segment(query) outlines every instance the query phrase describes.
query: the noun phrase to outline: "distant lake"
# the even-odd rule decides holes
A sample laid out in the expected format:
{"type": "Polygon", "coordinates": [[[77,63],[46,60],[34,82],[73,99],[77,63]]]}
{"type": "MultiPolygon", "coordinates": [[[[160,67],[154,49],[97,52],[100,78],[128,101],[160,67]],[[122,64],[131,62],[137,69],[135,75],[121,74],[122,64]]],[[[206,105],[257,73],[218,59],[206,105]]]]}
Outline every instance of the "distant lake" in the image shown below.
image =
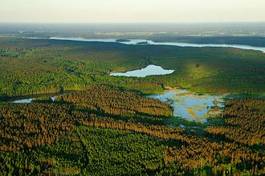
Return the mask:
{"type": "Polygon", "coordinates": [[[188,47],[193,47],[197,48],[208,47],[213,47],[218,48],[216,47],[227,48],[236,48],[246,50],[251,50],[260,51],[264,53],[265,53],[265,47],[257,47],[248,45],[230,44],[197,44],[193,43],[173,42],[156,42],[151,40],[141,39],[128,39],[124,40],[114,39],[92,39],[68,37],[51,37],[48,39],[55,40],[60,40],[73,41],[92,42],[103,42],[120,43],[128,45],[144,45],[142,44],[149,45],[165,45],[169,46],[188,47]]]}
{"type": "MultiPolygon", "coordinates": [[[[224,103],[223,98],[222,96],[206,95],[198,95],[188,91],[189,90],[181,89],[175,89],[171,90],[168,90],[161,94],[159,94],[148,96],[151,98],[157,99],[163,102],[170,104],[173,109],[173,115],[176,117],[181,117],[189,121],[202,122],[206,122],[208,117],[210,113],[216,115],[221,112],[218,110],[213,110],[213,108],[215,108],[219,109],[224,107],[224,103]]],[[[174,121],[174,118],[171,120],[174,121]]]]}
{"type": "Polygon", "coordinates": [[[168,70],[164,69],[160,66],[153,65],[149,65],[146,67],[141,69],[129,71],[124,73],[116,72],[111,73],[110,75],[112,76],[116,76],[133,77],[142,77],[142,78],[147,76],[160,75],[165,75],[170,74],[174,72],[174,70],[168,70]]]}

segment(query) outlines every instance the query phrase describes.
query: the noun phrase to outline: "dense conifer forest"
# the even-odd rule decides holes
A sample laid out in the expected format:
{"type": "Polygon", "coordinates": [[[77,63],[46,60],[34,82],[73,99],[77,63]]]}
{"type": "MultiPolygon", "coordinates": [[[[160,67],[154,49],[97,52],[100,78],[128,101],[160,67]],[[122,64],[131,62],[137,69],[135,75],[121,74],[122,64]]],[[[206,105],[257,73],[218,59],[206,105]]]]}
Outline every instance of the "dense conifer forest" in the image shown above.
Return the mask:
{"type": "Polygon", "coordinates": [[[188,175],[265,175],[265,55],[261,52],[228,48],[191,48],[183,47],[139,45],[131,46],[116,43],[34,40],[0,36],[0,175],[124,175],[159,175],[163,176],[188,175]],[[224,107],[220,109],[221,113],[216,116],[208,118],[206,123],[192,122],[182,119],[181,123],[173,127],[168,124],[168,120],[173,119],[173,109],[168,101],[164,103],[148,97],[148,95],[177,87],[201,94],[225,94],[224,107]],[[173,74],[162,76],[153,76],[142,78],[111,77],[110,73],[116,71],[126,71],[144,67],[150,64],[160,65],[164,68],[176,70],[173,74]],[[32,103],[20,104],[14,103],[13,100],[34,97],[32,103]]]}
{"type": "MultiPolygon", "coordinates": [[[[110,93],[110,100],[112,93],[115,97],[119,90],[110,87],[100,86],[89,90],[63,95],[53,103],[46,100],[40,100],[34,103],[25,105],[3,104],[0,109],[1,129],[0,159],[2,172],[13,174],[19,173],[38,174],[68,174],[125,175],[131,172],[137,175],[173,175],[185,173],[190,175],[205,174],[217,175],[228,174],[265,174],[265,150],[264,125],[265,119],[264,112],[265,100],[241,99],[228,101],[222,117],[215,117],[219,123],[210,123],[208,127],[199,129],[200,133],[194,132],[192,128],[171,128],[162,124],[152,124],[150,117],[141,122],[142,113],[130,113],[132,108],[139,108],[138,112],[152,100],[141,97],[143,103],[135,107],[133,103],[140,98],[136,93],[122,90],[113,104],[109,104],[114,110],[109,112],[105,106],[109,99],[104,97],[104,93],[110,93]],[[120,111],[120,107],[126,100],[133,104],[128,111],[120,111]],[[130,100],[122,95],[130,95],[130,100]],[[88,97],[93,97],[96,101],[91,101],[88,97]],[[132,116],[140,120],[130,120],[132,116]],[[103,114],[101,108],[102,104],[105,109],[103,114]],[[98,108],[93,108],[96,103],[98,108]]],[[[164,107],[167,111],[168,105],[157,102],[153,112],[164,107]]],[[[151,113],[145,112],[144,115],[164,119],[164,115],[156,117],[151,113]]]]}
{"type": "Polygon", "coordinates": [[[88,42],[41,40],[35,40],[4,37],[0,37],[0,66],[1,70],[0,81],[0,96],[5,97],[37,94],[54,93],[70,90],[82,90],[93,84],[105,84],[118,86],[127,89],[132,89],[139,90],[145,93],[152,93],[162,91],[164,86],[181,87],[190,89],[197,92],[228,93],[264,93],[265,87],[265,57],[263,53],[258,51],[234,49],[235,48],[197,48],[166,46],[160,46],[138,45],[133,46],[116,43],[88,42]],[[110,72],[121,71],[126,71],[139,68],[142,68],[150,64],[159,65],[166,69],[174,69],[175,73],[165,76],[150,76],[145,79],[137,78],[131,78],[113,77],[109,76],[110,72]]]}

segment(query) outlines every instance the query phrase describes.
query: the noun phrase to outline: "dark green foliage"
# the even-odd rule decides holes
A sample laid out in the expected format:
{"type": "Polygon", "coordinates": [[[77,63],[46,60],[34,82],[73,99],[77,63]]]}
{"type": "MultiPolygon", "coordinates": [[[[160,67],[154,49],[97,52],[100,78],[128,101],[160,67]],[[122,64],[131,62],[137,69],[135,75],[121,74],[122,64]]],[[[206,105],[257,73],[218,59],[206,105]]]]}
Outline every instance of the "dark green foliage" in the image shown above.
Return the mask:
{"type": "Polygon", "coordinates": [[[69,108],[71,107],[65,105],[63,106],[48,104],[34,104],[30,105],[0,105],[0,151],[15,151],[20,150],[26,148],[33,148],[45,144],[51,144],[60,136],[73,129],[73,122],[72,117],[69,113],[69,108]]]}
{"type": "Polygon", "coordinates": [[[251,93],[264,92],[265,88],[265,72],[265,55],[261,52],[228,48],[194,48],[167,46],[160,46],[138,45],[134,46],[111,43],[89,42],[56,41],[48,40],[32,40],[9,38],[0,38],[0,48],[10,48],[15,47],[19,50],[23,50],[23,54],[19,54],[16,58],[8,57],[0,58],[0,66],[1,70],[0,81],[0,94],[13,96],[18,95],[49,93],[71,90],[78,90],[83,89],[92,84],[105,84],[114,85],[130,89],[134,89],[149,93],[157,92],[162,90],[164,86],[183,87],[192,89],[198,92],[230,92],[251,93]],[[149,64],[156,64],[161,66],[166,69],[174,69],[175,73],[165,76],[153,76],[146,78],[120,78],[108,76],[111,71],[125,71],[143,67],[149,64]]]}
{"type": "Polygon", "coordinates": [[[224,124],[220,125],[221,126],[216,125],[210,126],[207,130],[211,133],[216,135],[216,137],[221,136],[225,137],[225,138],[234,140],[237,142],[251,146],[257,146],[261,150],[265,151],[265,99],[252,99],[246,98],[248,99],[239,99],[231,100],[226,103],[226,107],[223,116],[224,124]]]}
{"type": "Polygon", "coordinates": [[[18,57],[19,53],[16,51],[12,51],[8,49],[1,49],[0,47],[0,57],[18,57]]]}
{"type": "MultiPolygon", "coordinates": [[[[249,99],[228,101],[222,118],[216,118],[197,128],[170,128],[164,125],[170,119],[164,122],[162,117],[169,117],[171,112],[168,106],[155,100],[144,98],[140,91],[147,93],[152,93],[163,90],[166,86],[190,88],[198,92],[215,92],[264,93],[265,87],[265,55],[259,52],[225,48],[185,48],[166,46],[150,46],[146,45],[130,46],[119,44],[73,42],[44,40],[31,40],[1,37],[0,42],[1,53],[0,58],[0,95],[4,97],[20,95],[42,94],[59,92],[63,93],[70,90],[83,90],[62,95],[54,102],[40,99],[32,104],[24,105],[17,105],[4,103],[0,103],[0,170],[2,175],[129,175],[258,175],[265,175],[264,130],[264,100],[255,100],[249,99]],[[143,67],[149,64],[156,64],[169,69],[176,69],[173,74],[165,76],[153,76],[145,78],[122,78],[109,76],[110,71],[125,71],[143,67]]],[[[181,124],[189,124],[187,121],[181,124]]]]}
{"type": "Polygon", "coordinates": [[[190,128],[181,129],[177,128],[173,129],[162,125],[148,125],[144,123],[139,123],[117,120],[117,118],[105,118],[96,112],[85,111],[69,104],[37,103],[26,105],[1,105],[0,118],[1,123],[0,164],[2,172],[16,174],[24,173],[41,174],[62,174],[103,175],[130,175],[174,175],[178,174],[199,175],[221,175],[225,173],[250,174],[264,174],[265,162],[263,125],[264,117],[264,101],[241,100],[229,103],[226,107],[224,117],[226,121],[213,129],[214,125],[198,133],[194,133],[190,128]],[[240,115],[251,111],[252,115],[243,120],[233,117],[233,109],[241,108],[240,115]],[[239,130],[236,125],[243,126],[239,130]],[[226,130],[223,135],[222,129],[226,130]],[[247,139],[242,141],[242,137],[247,139]]]}
{"type": "Polygon", "coordinates": [[[102,115],[104,114],[114,116],[134,117],[141,116],[166,117],[172,116],[172,111],[169,105],[161,102],[157,100],[149,98],[145,98],[136,92],[121,90],[117,88],[104,86],[92,86],[85,90],[86,91],[81,91],[72,93],[57,97],[57,101],[72,104],[79,108],[92,111],[93,112],[99,111],[102,115]]]}

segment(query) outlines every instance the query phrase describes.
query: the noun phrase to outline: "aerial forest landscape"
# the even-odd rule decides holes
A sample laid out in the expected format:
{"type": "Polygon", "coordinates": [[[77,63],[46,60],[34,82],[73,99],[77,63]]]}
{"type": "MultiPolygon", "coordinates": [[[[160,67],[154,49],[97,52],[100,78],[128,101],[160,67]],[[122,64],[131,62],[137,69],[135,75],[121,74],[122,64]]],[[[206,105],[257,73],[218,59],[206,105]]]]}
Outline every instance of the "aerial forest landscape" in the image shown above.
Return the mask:
{"type": "Polygon", "coordinates": [[[0,8],[0,176],[76,175],[99,176],[221,176],[240,176],[265,175],[265,2],[261,0],[225,0],[221,1],[203,0],[182,0],[176,1],[148,0],[144,1],[100,0],[93,2],[82,0],[71,1],[55,0],[37,1],[29,0],[24,4],[18,0],[4,1],[0,8]]]}

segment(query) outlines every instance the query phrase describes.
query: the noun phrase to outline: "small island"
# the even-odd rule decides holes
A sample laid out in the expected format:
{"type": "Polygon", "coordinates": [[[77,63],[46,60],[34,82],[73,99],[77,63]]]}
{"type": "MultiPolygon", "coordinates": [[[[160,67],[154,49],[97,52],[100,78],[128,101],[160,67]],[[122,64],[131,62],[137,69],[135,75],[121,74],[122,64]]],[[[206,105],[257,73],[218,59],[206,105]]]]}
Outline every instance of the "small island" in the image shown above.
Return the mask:
{"type": "Polygon", "coordinates": [[[150,44],[146,41],[142,41],[144,42],[138,42],[137,45],[146,45],[150,44]]]}
{"type": "Polygon", "coordinates": [[[130,42],[130,40],[128,39],[118,39],[115,41],[121,43],[124,42],[130,42]]]}

